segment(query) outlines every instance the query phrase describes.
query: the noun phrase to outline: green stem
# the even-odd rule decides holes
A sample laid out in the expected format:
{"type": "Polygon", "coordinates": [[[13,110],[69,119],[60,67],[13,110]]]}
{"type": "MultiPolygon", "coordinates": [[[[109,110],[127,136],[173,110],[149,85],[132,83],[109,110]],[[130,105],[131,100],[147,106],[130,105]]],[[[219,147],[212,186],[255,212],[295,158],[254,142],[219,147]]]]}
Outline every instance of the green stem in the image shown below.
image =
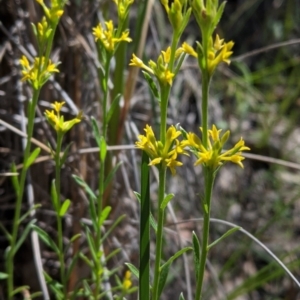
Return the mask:
{"type": "Polygon", "coordinates": [[[215,175],[214,171],[208,168],[209,167],[204,167],[205,183],[205,194],[203,206],[204,222],[203,226],[201,254],[200,262],[199,275],[196,289],[196,293],[195,300],[201,300],[201,295],[203,283],[205,269],[207,256],[208,252],[208,244],[209,234],[210,218],[211,198],[215,175]]]}
{"type": "Polygon", "coordinates": [[[201,116],[202,130],[202,139],[203,145],[206,149],[208,145],[208,99],[209,89],[210,77],[207,71],[205,69],[202,73],[202,112],[201,116]]]}
{"type": "MultiPolygon", "coordinates": [[[[109,91],[108,87],[109,71],[111,56],[108,54],[106,58],[104,73],[104,77],[102,79],[99,75],[99,80],[102,84],[103,93],[104,93],[103,97],[102,106],[102,137],[107,141],[107,108],[109,91]]],[[[101,164],[100,169],[98,187],[99,185],[99,190],[97,207],[97,224],[100,219],[102,214],[103,199],[104,193],[105,169],[105,159],[104,162],[101,158],[101,154],[99,152],[99,156],[101,164]]],[[[101,279],[102,275],[100,271],[101,265],[101,261],[100,256],[98,260],[94,262],[95,272],[94,277],[95,275],[95,281],[94,298],[97,299],[100,293],[100,289],[101,279]]],[[[99,227],[96,232],[95,238],[95,242],[96,248],[100,254],[101,240],[101,228],[99,227]]]]}
{"type": "Polygon", "coordinates": [[[160,270],[162,251],[162,239],[163,235],[164,215],[164,209],[161,209],[161,205],[163,201],[165,194],[166,169],[165,167],[161,166],[159,169],[159,179],[158,212],[158,221],[157,225],[156,242],[156,254],[155,259],[154,280],[153,289],[152,300],[157,300],[159,299],[158,290],[160,275],[160,270]]]}
{"type": "Polygon", "coordinates": [[[57,238],[59,251],[60,273],[61,282],[63,286],[63,291],[65,299],[67,299],[67,284],[65,274],[65,265],[64,254],[63,235],[62,222],[62,218],[60,215],[61,204],[60,193],[61,187],[60,189],[61,183],[61,154],[60,156],[62,146],[63,134],[64,133],[58,132],[57,139],[57,143],[55,159],[55,185],[57,197],[58,198],[57,205],[56,218],[57,216],[57,238]]]}
{"type": "Polygon", "coordinates": [[[34,90],[33,91],[33,96],[31,101],[29,104],[28,120],[27,133],[27,140],[25,149],[24,154],[23,163],[23,167],[21,171],[19,185],[19,189],[15,205],[15,210],[13,224],[12,233],[7,258],[6,267],[8,276],[7,281],[7,286],[8,300],[13,299],[14,283],[14,263],[15,249],[19,227],[19,221],[21,214],[22,201],[23,197],[26,180],[27,168],[24,167],[30,155],[31,143],[31,139],[33,135],[34,122],[35,110],[37,103],[40,91],[40,89],[34,90]]]}

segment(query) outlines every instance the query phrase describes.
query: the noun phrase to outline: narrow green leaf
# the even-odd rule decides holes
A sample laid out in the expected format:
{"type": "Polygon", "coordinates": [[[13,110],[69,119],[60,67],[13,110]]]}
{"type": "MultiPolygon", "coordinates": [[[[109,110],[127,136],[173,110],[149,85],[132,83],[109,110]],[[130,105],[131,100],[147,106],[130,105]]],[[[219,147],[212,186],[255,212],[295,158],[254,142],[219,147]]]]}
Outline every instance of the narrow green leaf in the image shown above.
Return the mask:
{"type": "Polygon", "coordinates": [[[141,203],[141,197],[140,193],[139,193],[135,191],[132,192],[135,194],[135,195],[139,203],[141,203]]]}
{"type": "Polygon", "coordinates": [[[104,137],[102,136],[100,140],[100,159],[103,164],[104,162],[106,157],[107,151],[107,145],[104,137]]]}
{"type": "Polygon", "coordinates": [[[93,291],[92,290],[90,286],[86,280],[83,281],[84,289],[87,297],[88,296],[89,296],[88,299],[94,299],[93,291]]]}
{"type": "Polygon", "coordinates": [[[139,271],[133,264],[129,263],[125,263],[125,264],[129,269],[134,276],[138,279],[139,279],[139,271]]]}
{"type": "Polygon", "coordinates": [[[60,209],[59,215],[62,217],[65,216],[65,215],[67,212],[70,206],[71,202],[69,199],[66,199],[63,203],[60,209]]]}
{"type": "Polygon", "coordinates": [[[163,210],[164,210],[169,202],[174,196],[174,194],[168,194],[164,199],[161,204],[160,208],[163,210]]]}
{"type": "Polygon", "coordinates": [[[78,176],[76,175],[72,175],[73,179],[75,180],[78,185],[85,189],[86,193],[90,196],[91,199],[96,200],[97,198],[93,191],[90,188],[85,181],[78,176]]]}
{"type": "Polygon", "coordinates": [[[104,190],[106,189],[109,183],[110,183],[114,176],[116,172],[119,168],[123,162],[121,160],[120,163],[119,161],[117,165],[116,163],[116,165],[109,173],[106,178],[104,182],[104,190]]]}
{"type": "Polygon", "coordinates": [[[97,232],[98,229],[97,218],[96,206],[95,201],[89,201],[89,211],[90,217],[92,221],[93,227],[94,232],[97,232]]]}
{"type": "Polygon", "coordinates": [[[122,249],[118,248],[114,250],[107,255],[105,257],[105,262],[107,262],[113,257],[121,251],[121,250],[122,249]]]}
{"type": "MultiPolygon", "coordinates": [[[[17,195],[19,194],[20,188],[19,182],[18,175],[14,175],[12,176],[11,177],[13,186],[15,191],[17,195]]],[[[14,173],[18,173],[17,170],[15,163],[12,163],[11,168],[11,172],[14,173]]]]}
{"type": "Polygon", "coordinates": [[[31,226],[37,221],[34,219],[30,221],[26,226],[24,230],[21,234],[13,250],[14,255],[19,249],[23,243],[26,238],[32,227],[31,226]]]}
{"type": "Polygon", "coordinates": [[[143,71],[142,72],[146,80],[151,91],[156,99],[159,99],[159,92],[157,88],[156,84],[152,78],[147,72],[143,71]]]}
{"type": "Polygon", "coordinates": [[[186,247],[180,250],[171,257],[166,263],[161,266],[160,271],[161,272],[159,284],[158,289],[158,297],[160,297],[166,282],[170,266],[174,261],[174,260],[181,256],[182,254],[193,249],[192,247],[186,247]]]}
{"type": "Polygon", "coordinates": [[[72,257],[71,262],[68,266],[66,276],[66,280],[69,281],[69,279],[74,268],[75,267],[79,257],[79,252],[78,252],[72,257]]]}
{"type": "Polygon", "coordinates": [[[0,221],[0,229],[2,230],[6,237],[8,241],[11,241],[12,236],[11,235],[2,224],[0,221]]]}
{"type": "Polygon", "coordinates": [[[35,292],[30,294],[31,299],[32,299],[43,296],[43,293],[41,292],[35,292]]]}
{"type": "Polygon", "coordinates": [[[53,179],[51,185],[51,196],[52,204],[56,212],[57,214],[60,206],[60,205],[58,196],[56,190],[55,179],[53,179]]]}
{"type": "Polygon", "coordinates": [[[78,234],[74,235],[70,240],[70,243],[72,243],[82,236],[79,232],[78,234]]]}
{"type": "Polygon", "coordinates": [[[235,227],[228,230],[228,231],[219,238],[212,243],[207,247],[207,250],[209,250],[214,246],[225,238],[232,234],[233,233],[241,229],[241,227],[235,227]]]}
{"type": "Polygon", "coordinates": [[[97,250],[91,233],[88,227],[86,227],[86,236],[90,252],[91,252],[92,257],[94,261],[95,262],[96,262],[100,259],[97,254],[97,253],[99,250],[98,248],[97,250]]]}
{"type": "Polygon", "coordinates": [[[8,274],[6,273],[0,272],[0,280],[4,280],[4,279],[8,278],[8,274]]]}
{"type": "Polygon", "coordinates": [[[193,247],[194,261],[195,267],[196,277],[197,281],[199,277],[200,261],[200,244],[197,236],[193,230],[193,235],[192,239],[193,247]]]}
{"type": "Polygon", "coordinates": [[[101,146],[101,136],[97,122],[95,118],[93,117],[91,117],[92,125],[93,134],[96,140],[97,144],[100,150],[101,146]]]}
{"type": "MultiPolygon", "coordinates": [[[[157,231],[157,223],[153,216],[151,212],[150,213],[150,224],[152,228],[153,228],[156,233],[157,231]]],[[[133,193],[134,193],[139,203],[141,203],[141,195],[137,192],[134,191],[133,193]]]]}
{"type": "Polygon", "coordinates": [[[13,290],[12,294],[10,295],[12,296],[16,295],[18,293],[22,292],[24,290],[28,290],[31,288],[29,286],[23,285],[25,286],[21,286],[13,290]]]}
{"type": "Polygon", "coordinates": [[[162,292],[166,282],[170,266],[170,264],[166,265],[163,269],[162,267],[159,280],[158,289],[158,297],[159,299],[162,292]]]}
{"type": "Polygon", "coordinates": [[[182,249],[177,252],[171,257],[170,257],[166,263],[161,266],[161,270],[167,266],[167,265],[171,265],[174,261],[175,260],[183,254],[188,251],[192,251],[194,249],[191,247],[186,247],[182,249]]]}
{"type": "Polygon", "coordinates": [[[72,141],[71,143],[69,143],[65,149],[61,158],[60,163],[61,167],[63,166],[65,162],[71,146],[73,143],[72,141]]]}
{"type": "Polygon", "coordinates": [[[58,300],[64,300],[63,288],[62,284],[58,282],[52,278],[45,272],[44,271],[44,275],[47,282],[50,288],[55,295],[55,299],[58,300]]]}
{"type": "Polygon", "coordinates": [[[39,147],[35,149],[34,150],[30,155],[25,163],[24,168],[27,169],[30,167],[38,156],[41,150],[39,147]]]}
{"type": "Polygon", "coordinates": [[[103,236],[101,240],[101,242],[102,244],[105,240],[111,233],[115,228],[126,216],[125,214],[120,216],[119,216],[109,228],[103,236]]]}
{"type": "Polygon", "coordinates": [[[91,268],[92,268],[93,264],[90,259],[81,252],[79,254],[80,257],[87,265],[88,266],[91,268]]]}
{"type": "Polygon", "coordinates": [[[42,206],[41,204],[35,204],[34,206],[30,208],[27,212],[22,215],[18,221],[18,224],[21,224],[31,213],[33,211],[42,206]]]}
{"type": "Polygon", "coordinates": [[[139,286],[140,296],[142,299],[149,300],[150,298],[150,285],[149,287],[150,279],[150,196],[149,165],[149,157],[144,150],[142,154],[141,177],[141,193],[140,202],[141,206],[140,215],[140,255],[139,259],[140,269],[139,286]]]}
{"type": "Polygon", "coordinates": [[[181,293],[179,299],[180,300],[185,300],[183,293],[181,293]]]}
{"type": "Polygon", "coordinates": [[[101,215],[98,222],[98,225],[100,228],[103,224],[105,220],[106,221],[110,213],[111,209],[111,207],[109,206],[107,206],[102,210],[101,215]]]}
{"type": "Polygon", "coordinates": [[[115,110],[119,105],[120,100],[121,98],[121,94],[117,94],[113,101],[112,102],[110,107],[107,113],[106,119],[107,117],[107,123],[109,123],[111,118],[112,117],[115,110]]]}
{"type": "Polygon", "coordinates": [[[36,231],[39,236],[44,243],[48,246],[49,246],[58,256],[60,252],[57,246],[50,236],[49,236],[47,232],[46,232],[42,229],[39,227],[35,225],[31,225],[31,228],[36,231]]]}

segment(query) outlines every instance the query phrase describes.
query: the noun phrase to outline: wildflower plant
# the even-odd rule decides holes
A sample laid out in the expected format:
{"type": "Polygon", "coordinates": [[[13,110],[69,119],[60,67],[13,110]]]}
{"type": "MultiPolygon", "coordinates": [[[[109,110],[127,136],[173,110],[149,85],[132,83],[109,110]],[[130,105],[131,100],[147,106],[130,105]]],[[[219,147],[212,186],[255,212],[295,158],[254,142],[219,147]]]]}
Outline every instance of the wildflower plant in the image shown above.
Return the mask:
{"type": "MultiPolygon", "coordinates": [[[[173,176],[176,174],[176,167],[183,165],[178,159],[178,155],[191,153],[195,155],[196,159],[195,165],[202,165],[205,185],[204,198],[200,200],[203,209],[204,221],[202,240],[202,250],[196,234],[193,235],[193,247],[197,285],[196,286],[195,299],[201,299],[204,272],[207,254],[210,247],[208,243],[210,215],[210,206],[214,181],[217,172],[223,164],[230,161],[243,167],[243,160],[242,151],[250,150],[245,144],[242,138],[229,150],[223,149],[231,133],[227,131],[221,136],[221,130],[214,125],[208,130],[208,98],[210,81],[218,65],[223,62],[229,64],[232,53],[233,41],[227,43],[217,35],[213,36],[214,31],[223,13],[225,2],[220,5],[218,0],[196,1],[191,1],[190,5],[185,1],[175,0],[170,6],[168,1],[161,0],[173,29],[172,42],[171,46],[161,53],[156,62],[151,60],[146,64],[134,54],[129,65],[141,68],[148,83],[150,89],[159,102],[161,111],[160,120],[160,139],[157,140],[150,126],[146,124],[145,135],[139,135],[136,147],[143,150],[142,167],[142,192],[138,197],[141,202],[141,212],[142,210],[140,244],[141,252],[139,278],[140,298],[145,299],[150,299],[150,289],[146,286],[149,281],[149,256],[149,250],[146,246],[150,222],[149,193],[147,189],[149,177],[146,166],[157,166],[159,173],[158,209],[157,218],[157,225],[153,225],[156,233],[156,245],[154,274],[151,299],[158,300],[165,284],[169,268],[174,259],[192,249],[188,247],[180,250],[163,265],[161,261],[162,253],[162,242],[165,208],[174,195],[165,195],[166,171],[169,167],[173,176]],[[195,134],[173,126],[166,130],[166,120],[169,94],[176,76],[179,71],[185,55],[189,55],[196,58],[202,75],[202,104],[200,113],[202,122],[200,129],[202,134],[201,138],[195,134]],[[196,49],[185,42],[178,48],[178,43],[182,33],[189,19],[192,10],[201,31],[202,41],[197,43],[196,49]]],[[[129,265],[133,271],[133,266],[129,265]]],[[[182,294],[180,299],[184,299],[182,294]]]]}
{"type": "MultiPolygon", "coordinates": [[[[28,211],[21,217],[21,210],[27,172],[29,168],[38,156],[40,152],[40,148],[36,148],[31,153],[31,139],[33,135],[35,112],[40,92],[43,86],[53,74],[58,73],[57,63],[53,63],[50,59],[50,53],[56,28],[60,18],[63,13],[63,9],[65,4],[65,0],[57,0],[50,1],[50,7],[47,7],[42,0],[37,1],[43,8],[45,15],[41,22],[33,26],[37,42],[39,46],[38,50],[38,54],[30,63],[29,58],[23,55],[19,62],[22,69],[22,81],[26,82],[32,88],[33,92],[32,97],[28,104],[28,112],[27,137],[23,160],[23,167],[19,176],[13,176],[13,184],[17,195],[13,223],[12,232],[10,233],[3,227],[9,242],[9,246],[6,251],[5,267],[6,271],[4,278],[7,279],[7,300],[13,299],[15,294],[27,287],[22,287],[14,288],[14,258],[30,230],[34,222],[33,220],[26,226],[26,230],[23,232],[22,237],[18,239],[18,234],[21,223],[29,213],[28,211]]],[[[13,172],[16,173],[16,167],[13,163],[12,168],[13,172]]],[[[30,209],[35,209],[35,206],[30,209]]]]}
{"type": "MultiPolygon", "coordinates": [[[[81,220],[81,231],[76,233],[68,239],[64,238],[63,225],[66,214],[71,212],[72,200],[63,198],[61,191],[61,172],[67,158],[71,144],[65,147],[63,142],[66,134],[83,119],[82,112],[67,121],[63,113],[64,101],[56,101],[43,114],[56,136],[55,147],[49,145],[49,150],[55,165],[55,177],[51,184],[51,200],[56,219],[57,235],[54,239],[44,230],[35,224],[35,220],[31,220],[19,236],[20,224],[40,205],[35,205],[22,215],[21,210],[27,172],[41,152],[40,148],[32,149],[31,140],[33,135],[35,112],[41,90],[50,78],[59,72],[59,63],[50,59],[54,36],[61,17],[63,16],[66,0],[35,0],[41,7],[44,15],[37,24],[31,24],[37,43],[37,56],[33,58],[23,55],[19,60],[22,77],[22,81],[32,88],[32,97],[28,104],[27,137],[22,167],[19,175],[15,164],[11,167],[13,184],[17,197],[11,233],[0,223],[9,243],[5,253],[5,272],[0,272],[0,279],[5,279],[7,283],[7,300],[13,300],[17,294],[26,290],[26,286],[14,288],[14,259],[30,230],[34,229],[41,239],[55,254],[59,263],[59,277],[57,281],[44,271],[45,278],[56,300],[91,299],[114,299],[123,300],[138,289],[140,300],[160,300],[166,284],[170,267],[175,260],[188,252],[193,254],[196,286],[193,299],[200,300],[203,296],[203,287],[206,262],[210,249],[228,236],[241,228],[233,225],[231,229],[214,241],[210,241],[211,204],[213,193],[214,182],[219,170],[228,163],[233,163],[244,169],[244,151],[250,150],[242,137],[229,147],[230,132],[209,123],[208,107],[210,86],[214,74],[221,63],[229,65],[233,51],[234,41],[226,41],[215,32],[225,7],[225,2],[220,3],[216,0],[161,0],[162,6],[171,25],[172,31],[170,44],[160,50],[156,58],[146,62],[133,53],[129,66],[141,69],[150,89],[160,108],[160,119],[158,131],[147,123],[143,133],[138,135],[135,147],[142,151],[141,172],[141,192],[136,194],[140,207],[140,248],[139,267],[127,263],[128,268],[121,277],[117,276],[121,268],[109,269],[107,262],[121,250],[119,248],[108,254],[104,246],[112,232],[126,216],[122,215],[107,225],[112,209],[107,200],[113,178],[122,162],[113,166],[108,148],[117,127],[121,95],[123,91],[123,77],[126,54],[126,45],[131,42],[138,43],[131,36],[127,25],[130,10],[133,0],[111,0],[117,12],[117,20],[108,19],[98,23],[92,30],[98,57],[97,66],[98,83],[100,87],[99,101],[100,121],[93,116],[89,119],[97,147],[99,164],[98,184],[95,191],[77,174],[72,177],[84,191],[88,199],[87,210],[89,220],[81,220]],[[176,195],[167,192],[167,175],[176,176],[183,164],[182,155],[194,160],[194,167],[201,167],[204,186],[199,202],[203,217],[203,227],[200,238],[193,231],[191,245],[178,250],[170,257],[165,259],[163,253],[164,229],[166,210],[170,202],[176,195]],[[179,125],[166,124],[170,94],[184,60],[188,55],[196,60],[201,74],[201,86],[202,90],[199,133],[188,132],[179,125]],[[180,40],[190,19],[192,13],[201,31],[201,40],[196,42],[196,47],[180,40]],[[158,172],[158,196],[157,205],[151,205],[150,188],[150,168],[156,168],[158,172]],[[87,276],[80,279],[70,288],[72,274],[79,260],[85,263],[89,271],[87,276]],[[79,239],[85,243],[87,250],[74,253],[67,259],[66,255],[79,239]],[[154,261],[152,265],[150,258],[150,233],[151,227],[156,235],[154,261]],[[139,288],[134,286],[133,275],[139,279],[139,288]],[[113,287],[109,278],[114,278],[113,287]]],[[[178,299],[185,300],[183,292],[178,299]]]]}

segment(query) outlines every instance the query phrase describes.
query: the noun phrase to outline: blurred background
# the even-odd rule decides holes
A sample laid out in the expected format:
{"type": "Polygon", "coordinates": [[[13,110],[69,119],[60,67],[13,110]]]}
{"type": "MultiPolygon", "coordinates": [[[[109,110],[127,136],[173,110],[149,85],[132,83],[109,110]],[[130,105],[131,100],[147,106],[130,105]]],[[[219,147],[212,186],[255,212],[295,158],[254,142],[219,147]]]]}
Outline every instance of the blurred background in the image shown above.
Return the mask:
{"type": "MultiPolygon", "coordinates": [[[[283,261],[299,280],[300,276],[300,118],[300,2],[293,0],[228,0],[222,20],[216,31],[221,37],[235,42],[231,66],[222,65],[212,78],[210,98],[210,122],[231,132],[228,148],[242,136],[251,150],[242,170],[238,166],[227,164],[218,174],[213,196],[212,217],[229,221],[242,227],[260,240],[283,261]]],[[[87,199],[71,178],[72,174],[80,175],[96,191],[99,164],[97,154],[91,150],[85,152],[81,149],[92,149],[96,144],[92,135],[90,115],[102,120],[98,100],[101,96],[97,82],[96,54],[91,29],[103,18],[116,18],[115,8],[110,1],[70,0],[67,5],[56,36],[53,51],[53,59],[60,62],[60,73],[43,88],[36,116],[35,138],[44,144],[53,143],[54,134],[45,121],[43,114],[53,101],[66,100],[65,114],[71,118],[79,108],[86,118],[68,134],[65,144],[73,141],[71,154],[63,171],[62,196],[72,199],[72,211],[65,221],[65,238],[81,231],[80,222],[86,216],[87,199]]],[[[25,50],[34,57],[36,46],[30,23],[39,21],[42,15],[39,5],[34,0],[0,0],[0,119],[6,123],[0,123],[0,173],[9,172],[11,162],[22,163],[22,140],[19,133],[4,124],[8,123],[19,131],[31,90],[20,79],[19,59],[25,50]]],[[[241,232],[237,232],[211,249],[207,271],[204,299],[275,300],[283,299],[287,300],[300,299],[300,294],[294,283],[264,250],[241,232]]],[[[110,268],[120,267],[120,277],[125,271],[124,262],[138,263],[138,205],[132,191],[139,191],[139,151],[122,149],[112,152],[113,161],[123,161],[105,204],[113,206],[112,220],[124,212],[127,216],[120,227],[116,228],[105,246],[106,253],[121,246],[122,251],[111,263],[110,268]]],[[[165,258],[174,254],[175,250],[191,243],[192,229],[201,234],[201,213],[200,197],[204,190],[200,166],[194,169],[192,159],[185,159],[184,165],[175,177],[168,176],[168,191],[175,194],[167,215],[165,258]]],[[[169,108],[169,124],[179,124],[187,130],[199,133],[201,97],[201,77],[195,60],[188,57],[173,85],[169,108]]],[[[159,109],[140,72],[124,118],[116,117],[111,125],[110,145],[133,145],[137,136],[147,123],[158,129],[159,121],[159,109]]],[[[40,226],[55,237],[55,217],[51,209],[49,192],[54,169],[53,164],[47,153],[43,153],[41,159],[31,170],[31,181],[35,194],[35,203],[43,204],[35,216],[40,226]]],[[[155,0],[144,49],[145,62],[154,58],[170,44],[171,29],[160,1],[155,0]]],[[[170,271],[164,300],[178,299],[181,290],[186,295],[194,287],[193,258],[189,256],[184,260],[178,259],[170,271]]],[[[29,237],[16,258],[16,285],[29,285],[32,290],[39,290],[33,259],[32,246],[29,237]]],[[[9,177],[0,175],[0,220],[8,230],[13,218],[15,194],[9,177]]],[[[56,256],[43,245],[42,254],[45,269],[55,278],[58,271],[56,256]]],[[[195,21],[192,17],[182,39],[194,45],[200,38],[200,32],[195,21]]],[[[139,7],[148,1],[136,1],[131,8],[129,23],[130,35],[133,39],[137,28],[136,20],[139,7]]],[[[211,226],[211,241],[219,237],[229,228],[213,222],[211,226]]],[[[4,252],[7,245],[5,235],[0,233],[0,272],[4,269],[4,252]]],[[[72,285],[89,271],[80,262],[73,274],[72,285]]],[[[151,188],[154,210],[156,206],[157,184],[154,169],[151,188]]],[[[112,73],[111,84],[124,74],[125,81],[131,69],[126,67],[124,73],[112,73]]],[[[128,65],[136,40],[128,48],[124,63],[128,65]]],[[[86,251],[85,239],[76,244],[77,250],[86,251]]],[[[0,283],[0,299],[5,299],[5,286],[0,283]]],[[[29,207],[24,196],[24,212],[29,207]]]]}

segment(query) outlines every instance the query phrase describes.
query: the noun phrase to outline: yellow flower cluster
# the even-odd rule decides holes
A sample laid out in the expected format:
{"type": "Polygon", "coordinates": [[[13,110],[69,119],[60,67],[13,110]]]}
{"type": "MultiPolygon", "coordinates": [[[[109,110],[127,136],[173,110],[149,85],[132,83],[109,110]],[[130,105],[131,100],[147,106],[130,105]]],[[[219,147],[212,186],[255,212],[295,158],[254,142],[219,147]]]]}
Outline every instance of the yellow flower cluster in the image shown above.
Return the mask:
{"type": "Polygon", "coordinates": [[[50,124],[57,132],[61,132],[64,133],[71,129],[75,124],[80,122],[82,117],[81,118],[81,114],[80,114],[75,118],[69,121],[64,121],[64,117],[60,115],[60,113],[62,106],[66,103],[64,102],[54,102],[54,103],[50,105],[54,108],[51,111],[47,110],[45,111],[45,115],[47,119],[50,124]]]}
{"type": "Polygon", "coordinates": [[[126,291],[132,286],[131,276],[131,272],[127,270],[124,277],[123,282],[123,290],[126,291]]]}
{"type": "Polygon", "coordinates": [[[161,164],[166,167],[170,168],[172,174],[175,175],[176,173],[176,167],[183,166],[181,162],[177,160],[178,154],[183,154],[187,155],[187,153],[184,149],[185,145],[183,142],[178,140],[178,138],[182,133],[173,126],[169,127],[166,134],[166,140],[164,144],[160,141],[157,141],[150,125],[146,125],[146,127],[144,130],[146,134],[137,136],[139,140],[136,143],[137,148],[144,150],[148,155],[150,157],[151,161],[149,165],[157,165],[161,164]]]}
{"type": "Polygon", "coordinates": [[[219,63],[223,62],[227,63],[229,66],[230,62],[229,57],[233,54],[232,49],[234,45],[234,44],[233,40],[227,43],[224,42],[224,39],[220,39],[219,35],[216,35],[215,42],[211,37],[208,52],[208,65],[207,67],[210,74],[212,74],[219,63]]]}
{"type": "Polygon", "coordinates": [[[148,124],[144,130],[147,134],[138,136],[139,141],[136,142],[136,146],[147,153],[151,160],[150,165],[158,165],[162,163],[164,166],[169,167],[173,175],[177,174],[175,168],[183,164],[177,160],[178,154],[183,154],[187,155],[186,147],[188,147],[192,153],[194,153],[197,158],[195,165],[203,164],[213,170],[215,170],[221,166],[225,162],[230,161],[238,165],[243,168],[242,160],[246,159],[242,156],[242,151],[250,150],[250,148],[246,146],[242,138],[229,150],[223,152],[223,147],[229,138],[230,132],[226,131],[220,138],[221,129],[218,130],[214,124],[211,130],[208,130],[208,134],[209,138],[207,147],[204,146],[200,138],[195,133],[187,133],[185,139],[180,142],[177,138],[181,135],[181,131],[176,130],[174,126],[169,127],[166,136],[166,141],[164,145],[159,141],[157,141],[152,129],[148,124]]]}
{"type": "Polygon", "coordinates": [[[116,49],[119,43],[123,41],[126,42],[131,42],[132,40],[129,36],[129,31],[127,30],[122,32],[120,36],[116,36],[117,32],[114,28],[113,22],[111,20],[107,22],[105,22],[106,29],[105,29],[100,22],[96,27],[93,28],[93,33],[96,42],[98,39],[108,52],[113,53],[116,49]]]}
{"type": "Polygon", "coordinates": [[[170,58],[171,54],[171,49],[169,46],[166,51],[161,51],[161,53],[158,58],[157,63],[151,60],[148,62],[148,66],[144,64],[142,60],[140,59],[134,54],[133,55],[129,65],[139,67],[145,70],[151,74],[155,75],[158,80],[161,84],[167,84],[172,85],[172,83],[174,75],[169,69],[170,58]]]}
{"type": "MultiPolygon", "coordinates": [[[[224,39],[220,39],[219,35],[218,34],[213,42],[213,38],[210,39],[209,48],[208,46],[207,65],[207,69],[210,75],[212,75],[215,69],[220,63],[224,62],[228,64],[229,66],[230,62],[229,58],[234,53],[231,51],[234,45],[233,41],[227,42],[229,43],[224,42],[224,39]]],[[[193,47],[184,42],[180,48],[176,51],[176,55],[178,55],[182,53],[185,53],[194,57],[198,58],[198,54],[193,48],[193,47]]],[[[203,56],[202,50],[203,52],[203,50],[201,46],[199,50],[202,58],[203,56]]],[[[204,69],[205,68],[205,64],[203,64],[204,69]]],[[[201,62],[204,63],[206,62],[201,62]]]]}
{"type": "Polygon", "coordinates": [[[44,0],[36,0],[42,7],[47,18],[52,22],[58,22],[60,17],[63,15],[63,8],[65,4],[66,1],[64,0],[50,0],[50,7],[47,7],[44,2],[44,0]]]}
{"type": "Polygon", "coordinates": [[[242,168],[243,168],[242,160],[246,159],[242,156],[242,151],[249,150],[251,149],[245,146],[244,140],[241,138],[239,142],[236,143],[234,147],[229,150],[223,152],[223,146],[227,141],[231,132],[227,131],[221,138],[219,133],[223,130],[218,130],[214,124],[211,130],[208,130],[208,135],[209,137],[208,142],[208,146],[204,147],[203,143],[199,137],[193,133],[188,133],[186,145],[188,145],[191,149],[198,159],[195,163],[195,165],[204,164],[214,170],[221,166],[225,162],[230,161],[237,164],[242,168]]]}
{"type": "Polygon", "coordinates": [[[52,74],[59,71],[57,68],[57,64],[52,63],[50,59],[46,62],[46,61],[45,57],[40,57],[42,58],[36,57],[34,60],[33,64],[30,64],[26,56],[23,55],[21,59],[19,61],[22,68],[21,72],[23,76],[21,81],[28,81],[33,87],[33,88],[37,89],[43,85],[50,78],[52,74]]]}

